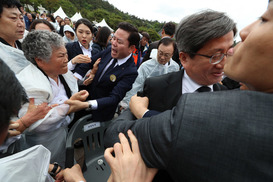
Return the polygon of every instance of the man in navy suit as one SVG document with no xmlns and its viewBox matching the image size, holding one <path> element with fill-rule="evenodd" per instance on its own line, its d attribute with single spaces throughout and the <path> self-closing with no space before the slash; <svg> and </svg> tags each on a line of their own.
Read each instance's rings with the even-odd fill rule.
<svg viewBox="0 0 273 182">
<path fill-rule="evenodd" d="M 111 120 L 114 116 L 117 105 L 122 100 L 128 90 L 129 91 L 131 88 L 133 83 L 137 76 L 137 69 L 134 63 L 132 55 L 133 50 L 138 46 L 140 39 L 137 28 L 128 23 L 124 22 L 119 24 L 118 28 L 115 33 L 111 41 L 112 46 L 104 51 L 93 56 L 91 63 L 81 65 L 75 69 L 75 75 L 83 77 L 88 70 L 92 69 L 94 64 L 97 59 L 102 58 L 100 63 L 96 74 L 90 85 L 88 85 L 87 89 L 89 93 L 89 98 L 88 102 L 89 106 L 89 110 L 92 110 L 93 121 L 104 121 Z"/>
</svg>

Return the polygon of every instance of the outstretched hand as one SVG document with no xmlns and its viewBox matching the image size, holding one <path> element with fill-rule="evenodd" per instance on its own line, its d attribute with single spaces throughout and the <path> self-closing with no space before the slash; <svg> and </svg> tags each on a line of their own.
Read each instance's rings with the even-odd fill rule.
<svg viewBox="0 0 273 182">
<path fill-rule="evenodd" d="M 89 74 L 86 76 L 89 78 L 85 79 L 86 80 L 82 83 L 87 86 L 87 85 L 91 84 L 93 80 L 98 69 L 98 64 L 100 63 L 101 59 L 100 57 L 99 59 L 96 59 L 98 60 L 94 63 L 93 68 Z"/>
<path fill-rule="evenodd" d="M 28 109 L 25 115 L 18 120 L 13 123 L 18 123 L 19 125 L 20 126 L 15 129 L 22 133 L 23 131 L 37 121 L 45 117 L 50 110 L 55 107 L 59 105 L 57 104 L 55 104 L 50 106 L 45 102 L 41 104 L 37 105 L 35 105 L 34 98 L 30 98 L 29 100 L 29 104 Z M 14 126 L 9 126 L 12 127 Z M 23 124 L 22 122 L 23 120 Z"/>
<path fill-rule="evenodd" d="M 114 147 L 108 148 L 105 151 L 104 156 L 111 168 L 111 172 L 112 172 L 108 180 L 108 182 L 148 182 L 152 181 L 154 177 L 158 170 L 153 168 L 148 168 L 145 164 L 142 158 L 140 153 L 137 139 L 130 129 L 128 133 L 132 146 L 132 151 L 131 149 L 128 141 L 124 134 L 120 133 L 119 135 L 120 143 L 115 143 Z M 114 152 L 115 153 L 115 157 L 110 153 Z"/>
</svg>

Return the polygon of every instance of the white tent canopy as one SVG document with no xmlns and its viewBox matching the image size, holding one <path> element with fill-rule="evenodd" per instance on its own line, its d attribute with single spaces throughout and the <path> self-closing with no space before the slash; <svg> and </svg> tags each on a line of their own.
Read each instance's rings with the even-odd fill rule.
<svg viewBox="0 0 273 182">
<path fill-rule="evenodd" d="M 63 10 L 61 6 L 60 7 L 55 13 L 54 11 L 54 18 L 56 18 L 56 16 L 60 16 L 63 20 L 65 17 L 68 17 Z"/>
<path fill-rule="evenodd" d="M 82 18 L 81 14 L 76 12 L 71 18 L 72 23 L 73 22 L 77 22 L 76 21 Z"/>
<path fill-rule="evenodd" d="M 112 32 L 113 30 L 106 22 L 104 18 L 102 21 L 96 24 L 95 24 L 98 28 L 100 26 L 101 27 L 105 26 L 108 27 Z"/>
</svg>

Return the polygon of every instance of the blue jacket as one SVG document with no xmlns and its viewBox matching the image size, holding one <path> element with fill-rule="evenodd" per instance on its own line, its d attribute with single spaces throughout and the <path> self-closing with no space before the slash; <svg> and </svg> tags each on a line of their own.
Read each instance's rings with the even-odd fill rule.
<svg viewBox="0 0 273 182">
<path fill-rule="evenodd" d="M 114 68 L 109 72 L 105 73 L 99 81 L 99 77 L 100 77 L 106 65 L 112 60 L 111 53 L 111 47 L 108 47 L 107 49 L 91 57 L 92 62 L 87 64 L 82 64 L 74 70 L 83 77 L 87 71 L 94 67 L 92 66 L 98 58 L 101 58 L 101 61 L 99 65 L 98 70 L 94 78 L 92 83 L 87 87 L 89 94 L 89 99 L 93 100 L 97 100 L 98 104 L 98 109 L 92 111 L 93 119 L 95 121 L 107 121 L 112 119 L 115 113 L 118 104 L 124 97 L 127 91 L 131 89 L 134 82 L 138 74 L 136 66 L 135 66 L 133 58 L 131 57 L 123 64 Z"/>
</svg>

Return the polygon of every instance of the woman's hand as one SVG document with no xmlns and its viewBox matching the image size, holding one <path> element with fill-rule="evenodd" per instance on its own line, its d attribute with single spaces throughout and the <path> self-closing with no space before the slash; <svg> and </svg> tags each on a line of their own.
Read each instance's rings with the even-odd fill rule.
<svg viewBox="0 0 273 182">
<path fill-rule="evenodd" d="M 76 56 L 71 60 L 72 64 L 85 63 L 90 63 L 91 61 L 91 59 L 86 55 L 80 54 Z"/>
</svg>

